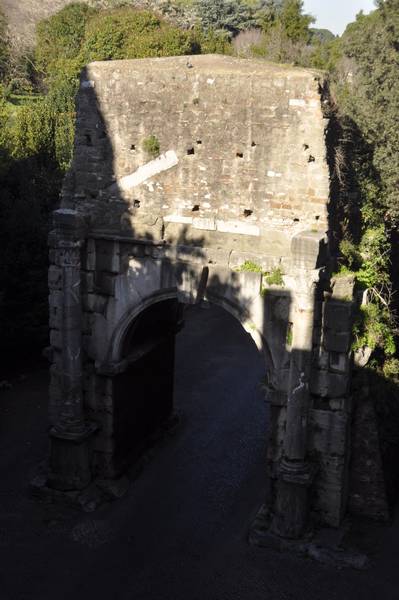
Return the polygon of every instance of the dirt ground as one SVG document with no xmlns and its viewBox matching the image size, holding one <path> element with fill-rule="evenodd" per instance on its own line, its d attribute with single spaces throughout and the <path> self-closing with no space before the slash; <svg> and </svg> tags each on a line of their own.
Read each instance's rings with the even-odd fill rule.
<svg viewBox="0 0 399 600">
<path fill-rule="evenodd" d="M 180 426 L 155 449 L 139 477 L 133 481 L 125 497 L 89 513 L 38 501 L 29 495 L 29 482 L 37 466 L 47 453 L 47 371 L 44 366 L 26 370 L 26 374 L 12 381 L 12 388 L 0 391 L 0 600 L 84 600 L 303 600 L 399 600 L 399 519 L 389 526 L 363 522 L 356 525 L 352 539 L 370 555 L 371 566 L 367 571 L 341 570 L 321 565 L 313 561 L 250 546 L 247 541 L 248 528 L 266 494 L 265 455 L 267 427 L 267 411 L 260 385 L 264 372 L 263 363 L 252 341 L 237 323 L 220 309 L 197 309 L 190 312 L 185 329 L 179 334 L 176 365 L 176 408 L 183 416 Z"/>
</svg>

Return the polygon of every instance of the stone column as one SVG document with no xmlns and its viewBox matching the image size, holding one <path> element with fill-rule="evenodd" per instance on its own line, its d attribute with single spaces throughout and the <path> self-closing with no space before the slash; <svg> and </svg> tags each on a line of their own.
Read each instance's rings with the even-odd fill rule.
<svg viewBox="0 0 399 600">
<path fill-rule="evenodd" d="M 83 233 L 82 222 L 75 210 L 69 209 L 60 209 L 54 212 L 56 247 L 56 260 L 62 271 L 62 320 L 61 327 L 62 349 L 62 403 L 55 426 L 50 431 L 51 446 L 50 457 L 50 471 L 48 481 L 49 486 L 62 490 L 82 489 L 90 482 L 89 449 L 89 436 L 95 430 L 93 426 L 86 424 L 83 409 L 82 382 L 82 314 L 80 286 L 81 282 L 81 250 L 83 242 Z"/>
<path fill-rule="evenodd" d="M 292 342 L 286 426 L 284 441 L 284 454 L 279 467 L 276 499 L 274 509 L 274 516 L 271 526 L 271 531 L 285 538 L 296 539 L 302 536 L 306 531 L 308 520 L 308 489 L 313 479 L 315 468 L 307 459 L 308 427 L 308 418 L 310 407 L 310 394 L 309 389 L 312 355 L 316 284 L 319 279 L 320 271 L 317 267 L 320 253 L 320 245 L 324 238 L 320 234 L 306 233 L 294 238 L 292 247 L 293 261 L 292 279 L 290 285 L 294 307 L 292 333 L 293 337 Z"/>
</svg>

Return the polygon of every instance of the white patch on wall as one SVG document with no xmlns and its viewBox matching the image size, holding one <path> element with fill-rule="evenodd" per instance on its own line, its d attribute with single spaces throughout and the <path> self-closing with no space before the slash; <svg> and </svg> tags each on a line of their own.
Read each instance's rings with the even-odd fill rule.
<svg viewBox="0 0 399 600">
<path fill-rule="evenodd" d="M 246 235 L 259 236 L 260 234 L 260 230 L 258 226 L 242 222 L 243 221 L 227 221 L 217 220 L 216 222 L 217 230 L 224 233 L 234 233 Z"/>
<path fill-rule="evenodd" d="M 197 229 L 206 230 L 216 230 L 216 226 L 214 218 L 207 218 L 199 217 L 193 219 L 193 227 Z"/>
<path fill-rule="evenodd" d="M 183 224 L 191 224 L 193 221 L 193 219 L 194 218 L 176 214 L 171 214 L 169 215 L 165 215 L 163 218 L 164 222 L 178 223 Z"/>
<path fill-rule="evenodd" d="M 120 189 L 124 191 L 130 190 L 145 182 L 152 177 L 158 174 L 168 170 L 176 166 L 179 162 L 178 158 L 174 150 L 170 150 L 151 161 L 140 167 L 133 173 L 117 180 L 117 184 Z"/>
<path fill-rule="evenodd" d="M 289 105 L 295 107 L 302 107 L 306 106 L 306 101 L 303 99 L 290 99 L 289 101 Z"/>
</svg>

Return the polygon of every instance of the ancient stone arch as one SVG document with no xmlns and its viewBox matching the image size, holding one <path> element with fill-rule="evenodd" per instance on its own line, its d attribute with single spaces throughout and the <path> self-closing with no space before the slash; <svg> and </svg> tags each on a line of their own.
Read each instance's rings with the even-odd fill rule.
<svg viewBox="0 0 399 600">
<path fill-rule="evenodd" d="M 163 348 L 164 356 L 173 357 L 174 334 L 180 325 L 182 306 L 207 299 L 222 306 L 238 318 L 264 352 L 269 385 L 268 397 L 271 407 L 271 427 L 268 460 L 274 491 L 270 514 L 272 531 L 286 537 L 299 537 L 306 527 L 308 504 L 323 522 L 338 526 L 346 510 L 350 405 L 349 391 L 352 294 L 350 282 L 330 280 L 329 236 L 332 232 L 333 201 L 330 195 L 325 84 L 321 75 L 313 71 L 221 56 L 197 56 L 93 63 L 83 71 L 77 103 L 77 124 L 73 163 L 65 182 L 60 208 L 54 214 L 54 226 L 50 236 L 50 320 L 52 353 L 50 414 L 52 419 L 49 485 L 61 490 L 82 489 L 95 477 L 117 477 L 125 464 L 118 433 L 118 406 L 127 411 L 125 403 L 116 399 L 119 378 L 134 370 L 136 362 Z"/>
</svg>

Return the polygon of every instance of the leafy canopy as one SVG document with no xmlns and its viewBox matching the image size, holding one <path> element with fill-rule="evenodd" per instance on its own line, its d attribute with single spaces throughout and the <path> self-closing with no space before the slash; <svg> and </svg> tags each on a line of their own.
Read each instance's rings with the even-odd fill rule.
<svg viewBox="0 0 399 600">
<path fill-rule="evenodd" d="M 371 165 L 380 180 L 380 191 L 379 198 L 373 198 L 383 211 L 378 213 L 379 218 L 383 217 L 394 222 L 399 221 L 399 130 L 398 125 L 399 107 L 399 4 L 396 0 L 378 0 L 378 9 L 367 16 L 360 13 L 355 22 L 348 27 L 343 37 L 343 53 L 353 61 L 353 69 L 352 73 L 353 83 L 349 83 L 350 90 L 344 98 L 345 102 L 344 109 L 356 124 L 364 140 L 369 146 L 371 153 Z M 368 210 L 365 217 L 372 218 L 373 210 Z"/>
<path fill-rule="evenodd" d="M 42 73 L 47 74 L 56 70 L 60 60 L 65 59 L 71 59 L 77 56 L 85 36 L 86 28 L 87 24 L 93 16 L 97 14 L 97 10 L 82 3 L 72 3 L 54 15 L 40 22 L 37 27 L 36 62 L 36 69 Z"/>
</svg>

